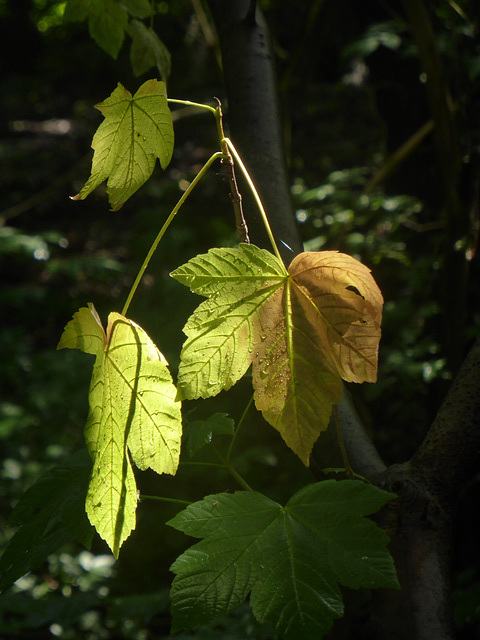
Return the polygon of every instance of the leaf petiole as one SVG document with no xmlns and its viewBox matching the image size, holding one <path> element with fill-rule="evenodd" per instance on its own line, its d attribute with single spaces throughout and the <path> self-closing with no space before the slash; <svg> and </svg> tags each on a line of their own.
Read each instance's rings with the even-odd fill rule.
<svg viewBox="0 0 480 640">
<path fill-rule="evenodd" d="M 201 103 L 194 102 L 186 100 L 166 98 L 168 103 L 179 104 L 185 106 L 197 107 L 197 108 L 210 111 L 215 117 L 216 115 L 217 109 L 208 105 Z"/>
<path fill-rule="evenodd" d="M 149 263 L 163 236 L 173 220 L 183 204 L 210 167 L 216 160 L 224 156 L 221 151 L 215 153 L 209 158 L 182 195 L 168 217 L 151 246 L 132 286 L 122 311 L 122 315 L 126 316 L 129 307 L 143 275 L 147 268 Z"/>
<path fill-rule="evenodd" d="M 230 474 L 239 484 L 242 488 L 248 491 L 252 492 L 254 491 L 250 486 L 243 478 L 227 460 L 223 456 L 213 444 L 212 449 L 221 462 L 222 462 L 223 466 Z"/>
<path fill-rule="evenodd" d="M 170 498 L 159 496 L 153 496 L 141 494 L 140 495 L 139 497 L 140 501 L 146 500 L 150 500 L 166 502 L 183 505 L 189 505 L 193 502 L 178 499 Z"/>
<path fill-rule="evenodd" d="M 221 147 L 224 143 L 238 164 L 250 188 L 262 217 L 263 222 L 274 252 L 281 264 L 282 264 L 286 275 L 287 273 L 284 263 L 280 254 L 275 240 L 264 208 L 255 186 L 243 162 L 230 139 L 225 137 L 221 142 Z"/>
<path fill-rule="evenodd" d="M 236 440 L 238 434 L 245 420 L 246 416 L 248 412 L 251 407 L 254 400 L 254 396 L 253 393 L 241 417 L 235 430 L 228 449 L 226 457 L 226 463 L 230 465 L 230 459 Z"/>
</svg>

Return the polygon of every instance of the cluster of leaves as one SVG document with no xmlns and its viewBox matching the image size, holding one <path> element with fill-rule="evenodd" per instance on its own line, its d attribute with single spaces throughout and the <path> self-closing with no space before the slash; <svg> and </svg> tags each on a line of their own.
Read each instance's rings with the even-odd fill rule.
<svg viewBox="0 0 480 640">
<path fill-rule="evenodd" d="M 132 37 L 130 56 L 133 71 L 136 76 L 140 76 L 151 68 L 156 67 L 162 80 L 166 80 L 170 72 L 170 54 L 165 46 L 151 26 L 147 27 L 141 20 L 152 16 L 152 7 L 149 0 L 68 0 L 65 7 L 64 20 L 69 21 L 81 21 L 88 20 L 89 31 L 91 36 L 99 46 L 116 59 L 124 41 L 126 32 Z"/>
<path fill-rule="evenodd" d="M 416 197 L 404 195 L 388 196 L 379 189 L 369 191 L 369 179 L 372 169 L 365 167 L 353 167 L 355 168 L 335 171 L 329 175 L 324 183 L 313 188 L 307 188 L 301 181 L 294 186 L 294 193 L 297 206 L 297 219 L 302 224 L 307 237 L 306 246 L 317 250 L 325 245 L 334 246 L 340 244 L 347 247 L 352 254 L 365 256 L 373 264 L 378 264 L 383 259 L 391 259 L 399 262 L 404 266 L 408 266 L 410 262 L 405 243 L 397 231 L 403 229 L 422 229 L 422 204 Z"/>
<path fill-rule="evenodd" d="M 333 252 L 307 252 L 295 257 L 286 273 L 282 264 L 275 256 L 254 246 L 242 244 L 238 249 L 215 249 L 194 258 L 172 273 L 173 277 L 207 298 L 190 318 L 184 329 L 188 338 L 182 350 L 178 384 L 184 398 L 210 397 L 235 384 L 252 364 L 256 405 L 267 421 L 279 431 L 287 444 L 307 466 L 313 444 L 327 427 L 333 405 L 339 402 L 342 392 L 341 378 L 353 382 L 375 381 L 382 305 L 382 297 L 368 269 L 349 256 Z"/>
<path fill-rule="evenodd" d="M 45 504 L 40 503 L 46 487 L 58 483 L 58 471 L 33 487 L 15 511 L 10 522 L 21 527 L 0 562 L 5 586 L 42 558 L 55 545 L 73 537 L 89 546 L 93 526 L 116 555 L 135 526 L 138 492 L 132 465 L 159 473 L 175 474 L 179 463 L 182 433 L 181 400 L 211 397 L 233 386 L 252 365 L 255 405 L 307 467 L 313 444 L 328 424 L 332 409 L 342 396 L 342 379 L 351 382 L 375 382 L 383 298 L 369 270 L 354 258 L 334 251 L 301 253 L 286 269 L 279 257 L 252 245 L 242 244 L 236 248 L 211 250 L 190 260 L 170 275 L 206 299 L 187 320 L 176 389 L 164 357 L 140 325 L 115 311 L 109 314 L 106 331 L 92 303 L 80 309 L 66 326 L 57 348 L 76 349 L 95 356 L 85 437 L 90 459 L 85 506 L 88 522 L 78 500 L 69 495 L 72 469 L 62 471 L 66 479 Z M 172 591 L 175 630 L 210 622 L 242 603 L 250 592 L 255 618 L 272 622 L 281 635 L 290 639 L 301 628 L 306 637 L 321 637 L 343 611 L 339 583 L 353 588 L 397 586 L 394 569 L 386 548 L 387 536 L 363 516 L 376 512 L 392 496 L 360 481 L 329 481 L 309 486 L 294 495 L 285 507 L 254 491 L 210 496 L 188 507 L 170 522 L 175 529 L 205 539 L 181 556 L 171 568 L 176 575 Z M 111 208 L 118 209 L 148 179 L 158 158 L 165 169 L 173 151 L 173 129 L 164 83 L 150 79 L 132 96 L 121 84 L 98 108 L 105 117 L 93 139 L 95 152 L 90 178 L 75 199 L 82 199 L 106 179 Z M 195 451 L 212 432 L 232 432 L 222 419 L 202 425 L 196 443 L 190 439 L 190 451 Z M 317 565 L 311 565 L 311 545 L 321 550 Z M 86 466 L 83 458 L 78 467 L 84 473 Z M 74 493 L 83 495 L 81 482 Z"/>
</svg>

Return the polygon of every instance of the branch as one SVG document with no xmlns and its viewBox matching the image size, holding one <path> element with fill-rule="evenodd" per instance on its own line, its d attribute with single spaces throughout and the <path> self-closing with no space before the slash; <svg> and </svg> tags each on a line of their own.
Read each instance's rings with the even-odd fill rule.
<svg viewBox="0 0 480 640">
<path fill-rule="evenodd" d="M 452 385 L 424 441 L 409 464 L 417 473 L 421 472 L 432 491 L 444 493 L 453 499 L 463 484 L 470 479 L 479 468 L 480 460 L 480 337 L 479 336 L 471 349 Z"/>
<path fill-rule="evenodd" d="M 224 79 L 229 107 L 228 114 L 232 139 L 258 190 L 283 257 L 288 264 L 297 252 L 302 252 L 302 245 L 295 220 L 286 165 L 273 56 L 270 45 L 268 31 L 260 11 L 252 12 L 253 3 L 246 0 L 207 0 L 218 33 L 222 55 Z M 252 241 L 259 246 L 269 247 L 270 243 L 263 227 L 263 223 L 246 189 L 243 189 L 244 205 Z M 282 245 L 282 241 L 289 246 L 291 250 Z"/>
<path fill-rule="evenodd" d="M 287 174 L 273 56 L 269 43 L 268 29 L 259 10 L 253 15 L 250 9 L 255 5 L 247 0 L 207 0 L 219 35 L 222 56 L 224 78 L 229 104 L 229 117 L 233 140 L 258 190 L 283 259 L 288 264 L 295 255 L 303 250 L 296 224 L 290 192 L 290 182 Z M 367 477 L 375 476 L 384 469 L 383 463 L 367 435 L 351 401 L 349 394 L 345 392 L 338 407 L 339 419 L 348 455 L 356 472 Z M 332 466 L 331 453 L 339 449 L 335 430 L 330 444 L 329 431 L 323 435 L 311 461 L 313 472 L 322 478 L 322 468 Z M 244 203 L 252 241 L 257 245 L 271 248 L 256 206 L 248 208 L 247 198 L 248 192 L 244 190 Z M 331 460 L 322 459 L 322 452 L 328 452 Z"/>
<path fill-rule="evenodd" d="M 377 478 L 377 484 L 397 494 L 397 498 L 384 509 L 379 523 L 388 532 L 391 539 L 390 550 L 393 556 L 402 588 L 401 592 L 386 590 L 373 593 L 374 611 L 372 638 L 398 640 L 411 637 L 421 640 L 450 640 L 454 637 L 453 628 L 450 575 L 451 523 L 459 490 L 478 470 L 480 462 L 480 336 L 475 343 L 455 379 L 423 443 L 410 461 L 403 465 L 393 465 Z"/>
</svg>

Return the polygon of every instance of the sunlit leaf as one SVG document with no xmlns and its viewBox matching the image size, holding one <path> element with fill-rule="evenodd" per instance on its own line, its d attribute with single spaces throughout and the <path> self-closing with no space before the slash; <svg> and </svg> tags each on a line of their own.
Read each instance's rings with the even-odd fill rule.
<svg viewBox="0 0 480 640">
<path fill-rule="evenodd" d="M 328 425 L 332 406 L 340 401 L 343 389 L 340 377 L 349 382 L 374 382 L 376 378 L 382 302 L 380 291 L 367 268 L 349 256 L 335 252 L 305 252 L 292 261 L 284 287 L 269 298 L 259 312 L 261 334 L 253 362 L 253 378 L 256 405 L 267 421 L 279 431 L 286 442 L 307 465 L 313 445 Z"/>
<path fill-rule="evenodd" d="M 336 252 L 304 252 L 294 259 L 287 272 L 275 256 L 252 245 L 240 245 L 239 249 L 213 249 L 206 254 L 197 256 L 173 272 L 172 276 L 206 298 L 189 319 L 184 329 L 187 339 L 182 350 L 178 382 L 179 392 L 183 398 L 210 397 L 236 383 L 252 363 L 256 406 L 281 434 L 288 446 L 308 465 L 310 452 L 319 435 L 327 426 L 333 405 L 339 402 L 343 389 L 341 379 L 354 382 L 375 381 L 376 377 L 382 306 L 382 296 L 368 268 L 349 256 Z"/>
<path fill-rule="evenodd" d="M 182 349 L 178 383 L 179 390 L 183 397 L 188 399 L 213 396 L 235 384 L 244 374 L 252 362 L 254 350 L 254 322 L 263 303 L 283 284 L 284 268 L 273 255 L 252 245 L 241 245 L 240 249 L 214 249 L 205 254 L 194 257 L 189 262 L 175 270 L 171 275 L 196 293 L 209 297 L 196 310 L 183 329 L 188 338 Z"/>
<path fill-rule="evenodd" d="M 170 53 L 153 29 L 149 28 L 142 22 L 138 20 L 131 20 L 129 27 L 129 31 L 132 38 L 132 43 L 130 51 L 130 56 L 133 72 L 137 77 L 145 73 L 152 67 L 156 67 L 162 80 L 166 81 L 170 75 L 171 63 Z"/>
<path fill-rule="evenodd" d="M 140 188 L 150 176 L 158 158 L 163 169 L 170 161 L 173 150 L 174 138 L 171 113 L 168 107 L 165 83 L 157 80 L 147 80 L 133 96 L 119 82 L 117 87 L 107 99 L 96 106 L 105 117 L 93 137 L 92 147 L 95 151 L 92 163 L 91 176 L 78 194 L 73 196 L 72 200 L 82 200 L 107 179 L 107 191 L 112 210 L 118 210 L 132 194 Z"/>
<path fill-rule="evenodd" d="M 335 620 L 343 615 L 343 604 L 339 584 L 353 588 L 398 587 L 394 566 L 387 549 L 388 536 L 370 520 L 364 517 L 377 511 L 394 496 L 371 485 L 349 480 L 339 481 L 329 480 L 303 488 L 283 506 L 256 492 L 211 495 L 191 505 L 167 523 L 190 536 L 203 539 L 177 558 L 171 569 L 176 575 L 171 588 L 173 631 L 209 623 L 242 603 L 248 595 L 255 617 L 261 622 L 270 621 L 278 633 L 288 640 L 318 640 L 326 634 Z"/>
<path fill-rule="evenodd" d="M 88 308 L 81 308 L 66 327 L 57 348 L 79 348 L 96 355 L 89 395 L 90 410 L 85 431 L 87 447 L 93 460 L 93 466 L 86 503 L 86 511 L 91 522 L 117 556 L 121 545 L 134 527 L 137 498 L 136 484 L 130 459 L 142 470 L 150 468 L 159 473 L 175 474 L 179 460 L 181 436 L 180 403 L 175 400 L 176 392 L 165 359 L 141 327 L 117 313 L 110 313 L 106 334 L 98 321 L 98 315 L 90 303 Z"/>
</svg>

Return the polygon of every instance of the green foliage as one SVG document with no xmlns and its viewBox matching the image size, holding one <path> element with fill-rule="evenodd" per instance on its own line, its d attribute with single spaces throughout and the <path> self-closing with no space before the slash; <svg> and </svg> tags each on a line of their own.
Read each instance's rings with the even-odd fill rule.
<svg viewBox="0 0 480 640">
<path fill-rule="evenodd" d="M 52 625 L 53 630 L 59 629 L 59 621 L 68 629 L 77 625 L 81 616 L 89 610 L 93 612 L 95 606 L 98 602 L 98 596 L 93 592 L 84 593 L 80 592 L 69 598 L 53 598 L 47 601 L 42 598 L 32 599 L 27 597 L 26 593 L 11 593 L 3 595 L 0 604 L 0 623 L 4 637 L 20 635 L 28 631 L 38 637 L 38 629 Z M 62 637 L 66 636 L 62 632 Z"/>
<path fill-rule="evenodd" d="M 322 638 L 335 620 L 343 614 L 342 598 L 338 583 L 354 588 L 398 587 L 393 563 L 386 549 L 388 536 L 364 516 L 376 511 L 392 498 L 391 494 L 357 481 L 329 481 L 303 487 L 284 507 L 257 492 L 212 495 L 188 507 L 167 523 L 189 535 L 202 539 L 178 558 L 172 566 L 175 576 L 171 592 L 174 631 L 207 623 L 242 603 L 249 594 L 253 611 L 259 622 L 270 621 L 283 638 Z"/>
<path fill-rule="evenodd" d="M 252 245 L 242 244 L 238 249 L 214 249 L 193 259 L 173 272 L 172 276 L 198 293 L 208 297 L 191 316 L 184 329 L 188 338 L 181 352 L 178 385 L 183 399 L 208 398 L 234 385 L 252 364 L 256 405 L 267 421 L 279 431 L 287 444 L 308 467 L 311 450 L 320 433 L 327 427 L 333 405 L 339 402 L 342 392 L 341 378 L 354 382 L 375 381 L 382 305 L 382 297 L 368 269 L 348 256 L 334 252 L 304 253 L 294 258 L 286 274 L 281 262 L 271 254 Z"/>
<path fill-rule="evenodd" d="M 22 497 L 9 517 L 8 526 L 19 527 L 0 559 L 0 590 L 4 589 L 26 573 L 40 564 L 46 557 L 71 540 L 77 540 L 89 549 L 94 531 L 88 522 L 85 512 L 85 498 L 87 491 L 90 466 L 85 452 L 81 451 L 59 466 L 49 471 L 36 482 Z"/>
<path fill-rule="evenodd" d="M 297 217 L 307 238 L 306 245 L 309 249 L 318 250 L 326 245 L 333 246 L 340 244 L 356 255 L 360 255 L 369 262 L 377 266 L 382 259 L 390 259 L 398 261 L 405 267 L 411 263 L 404 239 L 399 233 L 403 230 L 422 228 L 423 206 L 417 197 L 403 195 L 387 195 L 380 188 L 368 193 L 368 178 L 371 171 L 365 167 L 355 167 L 351 169 L 340 170 L 330 173 L 323 184 L 309 189 L 301 183 L 294 187 L 295 199 L 298 207 Z"/>
<path fill-rule="evenodd" d="M 3 108 L 10 133 L 1 140 L 8 225 L 42 181 L 41 166 L 48 178 L 59 173 L 54 196 L 36 199 L 34 216 L 25 209 L 19 228 L 0 226 L 0 257 L 8 275 L 2 297 L 0 436 L 5 457 L 0 471 L 6 487 L 1 506 L 9 510 L 47 462 L 58 464 L 26 492 L 7 523 L 16 530 L 0 561 L 1 589 L 42 562 L 40 570 L 25 577 L 0 599 L 0 626 L 4 634 L 56 634 L 64 639 L 163 636 L 169 624 L 165 581 L 157 550 L 185 542 L 172 531 L 162 539 L 161 523 L 170 516 L 175 495 L 187 499 L 212 493 L 171 520 L 179 530 L 203 539 L 175 561 L 174 608 L 176 628 L 209 621 L 210 626 L 178 638 L 235 639 L 277 637 L 269 624 L 252 620 L 247 604 L 230 608 L 250 595 L 258 620 L 269 620 L 281 635 L 318 638 L 344 610 L 337 586 L 395 586 L 394 570 L 386 549 L 386 537 L 362 515 L 376 511 L 389 497 L 362 483 L 322 483 L 300 490 L 283 508 L 298 462 L 249 407 L 244 412 L 248 383 L 206 401 L 183 419 L 182 454 L 188 461 L 174 478 L 136 471 L 164 461 L 147 438 L 156 411 L 163 412 L 178 397 L 206 397 L 229 388 L 244 375 L 253 382 L 257 407 L 286 436 L 308 405 L 314 431 L 299 433 L 295 444 L 304 462 L 339 393 L 341 377 L 375 379 L 377 350 L 351 364 L 350 333 L 363 329 L 363 311 L 371 300 L 357 280 L 329 278 L 319 264 L 287 272 L 275 257 L 256 248 L 216 249 L 174 270 L 175 278 L 207 298 L 188 319 L 177 391 L 166 371 L 168 399 L 144 382 L 165 363 L 141 326 L 114 312 L 106 333 L 90 309 L 83 309 L 64 345 L 96 355 L 86 433 L 94 464 L 86 451 L 65 461 L 68 451 L 77 447 L 87 408 L 78 391 L 88 383 L 80 353 L 56 354 L 50 348 L 68 316 L 91 298 L 104 313 L 117 308 L 147 237 L 157 232 L 157 221 L 190 182 L 211 142 L 203 129 L 178 111 L 178 165 L 141 191 L 153 202 L 143 209 L 140 193 L 135 214 L 114 225 L 96 218 L 95 199 L 76 218 L 64 200 L 62 170 L 77 160 L 86 106 L 112 70 L 102 53 L 87 66 L 81 25 L 66 46 L 71 22 L 87 21 L 94 40 L 121 64 L 118 77 L 140 76 L 153 67 L 164 81 L 170 73 L 170 55 L 153 28 L 155 11 L 166 21 L 170 47 L 186 41 L 189 47 L 178 59 L 175 92 L 198 95 L 221 95 L 205 43 L 210 44 L 199 2 L 192 16 L 190 3 L 140 0 L 34 0 L 29 15 L 35 36 L 42 36 L 38 66 L 31 55 L 28 74 L 7 70 Z M 328 248 L 348 252 L 372 267 L 386 297 L 379 383 L 356 392 L 362 413 L 389 460 L 407 458 L 390 452 L 391 441 L 405 445 L 410 427 L 423 435 L 439 399 L 431 392 L 450 375 L 440 344 L 438 325 L 443 312 L 438 280 L 446 236 L 441 218 L 429 138 L 406 164 L 414 178 L 399 171 L 385 188 L 371 190 L 368 179 L 392 147 L 430 118 L 420 98 L 424 88 L 413 71 L 413 92 L 397 59 L 414 63 L 415 51 L 404 21 L 384 13 L 368 26 L 360 10 L 352 13 L 345 47 L 345 21 L 333 12 L 336 28 L 321 33 L 334 63 L 326 71 L 307 47 L 323 21 L 306 7 L 278 8 L 278 2 L 260 2 L 290 61 L 281 85 L 286 98 L 289 81 L 296 107 L 292 115 L 291 167 L 301 176 L 293 189 L 307 252 Z M 133 96 L 120 85 L 99 107 L 105 118 L 94 139 L 95 156 L 90 180 L 75 198 L 83 199 L 106 179 L 112 209 L 117 210 L 147 180 L 158 158 L 165 169 L 173 151 L 173 135 L 164 84 L 152 79 Z M 194 297 L 167 280 L 169 270 L 192 254 L 234 242 L 213 177 L 189 200 L 194 216 L 168 236 L 135 297 L 135 314 L 176 366 L 181 323 L 194 309 Z M 446 74 L 455 73 L 454 97 L 461 96 L 465 158 L 473 159 L 475 118 L 469 123 L 471 82 L 479 76 L 476 5 L 468 0 L 459 7 L 450 3 L 431 3 Z M 104 484 L 121 496 L 106 517 L 123 529 L 138 527 L 112 571 L 113 557 L 78 552 L 74 539 L 89 547 L 94 532 L 84 510 L 94 511 Z M 58 117 L 71 118 L 73 136 L 30 138 L 26 128 L 14 141 L 16 119 Z M 458 586 L 458 626 L 478 623 L 478 573 Z M 17 30 L 28 3 L 0 2 L 0 17 L 16 14 L 15 38 L 27 44 L 35 40 Z M 342 307 L 344 326 L 340 332 L 320 301 L 338 295 L 352 306 Z M 226 494 L 225 470 L 265 492 Z M 294 477 L 295 489 L 312 478 L 306 468 Z M 110 544 L 118 552 L 117 526 L 109 525 Z M 113 353 L 122 354 L 126 370 L 113 367 Z M 180 416 L 175 412 L 175 448 L 179 448 Z M 121 49 L 126 34 L 131 38 L 130 57 Z M 27 169 L 21 174 L 12 159 L 19 157 Z M 207 471 L 212 458 L 222 475 Z M 219 574 L 237 552 L 240 560 Z M 122 498 L 131 506 L 123 522 Z M 181 25 L 188 25 L 187 38 L 178 37 Z M 412 195 L 390 195 L 420 192 L 427 205 Z M 478 315 L 468 334 L 478 334 Z M 121 470 L 113 474 L 105 455 Z M 282 592 L 293 605 L 286 613 Z M 54 61 L 55 73 L 47 73 L 48 60 Z M 416 109 L 401 109 L 402 98 Z M 330 173 L 333 167 L 348 167 L 363 166 Z M 193 131 L 197 153 L 190 154 Z M 64 7 L 66 23 L 57 29 Z M 124 571 L 116 583 L 109 574 Z M 139 440 L 129 436 L 140 426 Z M 143 494 L 137 508 L 137 486 Z M 104 544 L 96 539 L 94 553 Z"/>
<path fill-rule="evenodd" d="M 170 74 L 171 64 L 170 54 L 158 36 L 152 28 L 147 28 L 144 23 L 138 20 L 131 20 L 129 27 L 129 32 L 132 38 L 132 42 L 130 52 L 130 57 L 133 71 L 135 76 L 139 76 L 145 73 L 153 67 L 156 67 L 162 80 L 165 82 Z"/>
<path fill-rule="evenodd" d="M 259 340 L 258 309 L 282 286 L 285 276 L 284 267 L 271 253 L 251 245 L 242 245 L 237 249 L 212 249 L 207 254 L 194 257 L 186 264 L 171 272 L 173 277 L 196 293 L 209 298 L 201 304 L 185 325 L 184 332 L 188 338 L 182 349 L 178 383 L 179 390 L 185 399 L 204 398 L 210 397 L 230 388 L 243 376 L 252 362 Z"/>
<path fill-rule="evenodd" d="M 92 147 L 95 151 L 90 177 L 80 192 L 71 199 L 78 200 L 84 199 L 105 180 L 107 180 L 107 191 L 113 212 L 118 210 L 132 194 L 136 192 L 152 174 L 157 158 L 164 169 L 169 163 L 173 152 L 174 138 L 172 119 L 167 100 L 165 83 L 155 80 L 149 80 L 140 87 L 133 97 L 120 83 L 108 98 L 96 106 L 105 118 L 93 138 Z"/>
<path fill-rule="evenodd" d="M 57 348 L 76 349 L 95 356 L 85 437 L 92 464 L 84 507 L 89 520 L 117 557 L 121 547 L 136 525 L 138 493 L 132 462 L 140 469 L 175 475 L 179 462 L 182 431 L 180 399 L 208 398 L 234 386 L 252 365 L 255 404 L 307 467 L 314 442 L 328 425 L 333 405 L 340 401 L 343 388 L 341 379 L 354 382 L 375 381 L 383 299 L 369 269 L 351 257 L 337 252 L 304 252 L 294 259 L 287 270 L 279 256 L 245 243 L 236 248 L 212 249 L 176 269 L 171 276 L 207 299 L 193 312 L 184 329 L 187 339 L 180 355 L 177 390 L 169 373 L 166 360 L 142 328 L 124 316 L 153 252 L 187 196 L 216 158 L 231 159 L 230 150 L 243 167 L 231 142 L 220 136 L 221 151 L 212 155 L 165 222 L 144 262 L 127 299 L 123 315 L 111 311 L 105 331 L 93 304 L 81 308 L 66 326 Z M 214 511 L 215 526 L 222 534 L 199 544 L 217 549 L 228 568 L 238 565 L 227 582 L 224 567 L 204 591 L 212 570 L 202 562 L 191 569 L 190 556 L 197 554 L 198 545 L 178 559 L 172 569 L 177 575 L 172 592 L 175 629 L 210 622 L 241 604 L 251 590 L 253 611 L 259 622 L 271 621 L 279 633 L 290 639 L 299 627 L 306 638 L 323 636 L 343 610 L 337 582 L 354 588 L 396 586 L 391 560 L 385 550 L 386 536 L 361 517 L 381 507 L 391 496 L 358 482 L 336 483 L 327 482 L 303 489 L 283 507 L 257 492 L 210 496 L 171 521 L 182 532 L 203 536 L 209 532 L 203 528 L 203 504 L 226 507 Z M 105 117 L 91 143 L 95 151 L 90 178 L 74 200 L 83 199 L 105 179 L 112 209 L 117 210 L 151 174 L 157 157 L 165 168 L 173 152 L 173 129 L 164 83 L 150 79 L 133 96 L 121 85 L 98 107 Z M 190 457 L 209 444 L 214 435 L 233 435 L 233 422 L 225 413 L 189 423 L 183 439 Z M 7 583 L 31 565 L 31 559 L 20 562 L 20 549 L 31 521 L 26 520 L 6 553 Z M 323 547 L 327 538 L 331 558 L 311 570 L 307 561 L 312 545 Z M 42 541 L 32 559 L 38 563 L 52 547 L 69 540 L 62 528 L 63 535 Z M 340 533 L 321 524 L 328 512 L 348 532 L 338 550 L 333 546 Z M 223 466 L 245 489 L 250 487 L 229 462 L 236 433 L 225 460 L 217 450 Z M 49 531 L 59 514 L 49 510 L 43 530 Z M 218 132 L 222 132 L 221 110 L 203 106 L 215 114 Z M 216 592 L 218 581 L 225 582 L 227 593 L 208 595 L 211 587 Z M 285 585 L 272 599 L 273 582 Z M 202 597 L 217 603 L 213 609 L 202 605 Z M 200 528 L 184 523 L 196 519 Z M 232 561 L 224 551 L 238 553 Z M 275 562 L 279 548 L 283 562 Z M 209 551 L 214 566 L 218 557 Z"/>
<path fill-rule="evenodd" d="M 133 322 L 116 313 L 110 313 L 106 334 L 92 304 L 87 308 L 80 309 L 66 327 L 57 348 L 72 348 L 96 355 L 89 395 L 90 410 L 85 431 L 87 446 L 93 461 L 93 467 L 86 502 L 86 511 L 91 522 L 116 555 L 124 541 L 135 527 L 135 515 L 137 504 L 137 490 L 128 452 L 137 466 L 143 470 L 150 468 L 159 473 L 175 474 L 179 462 L 181 433 L 180 403 L 175 400 L 176 392 L 165 359 L 144 331 Z"/>
<path fill-rule="evenodd" d="M 364 57 L 368 56 L 374 52 L 381 46 L 383 46 L 389 49 L 396 50 L 400 47 L 402 40 L 399 34 L 405 29 L 404 25 L 399 21 L 391 21 L 386 23 L 372 24 L 363 35 L 361 39 L 353 42 L 344 49 L 343 54 L 346 57 L 357 55 Z"/>
<path fill-rule="evenodd" d="M 149 0 L 123 0 L 119 1 L 111 0 L 67 0 L 64 17 L 68 21 L 83 21 L 88 19 L 90 35 L 97 43 L 101 47 L 114 58 L 116 59 L 123 43 L 125 32 L 128 28 L 128 14 L 138 18 L 144 18 L 150 15 L 151 11 Z"/>
<path fill-rule="evenodd" d="M 192 457 L 205 446 L 211 442 L 214 435 L 233 435 L 234 431 L 234 421 L 225 413 L 216 413 L 203 420 L 196 420 L 191 422 L 184 420 L 184 428 L 183 432 L 184 438 L 184 446 L 189 456 Z"/>
</svg>

